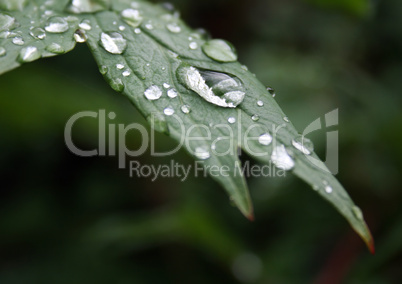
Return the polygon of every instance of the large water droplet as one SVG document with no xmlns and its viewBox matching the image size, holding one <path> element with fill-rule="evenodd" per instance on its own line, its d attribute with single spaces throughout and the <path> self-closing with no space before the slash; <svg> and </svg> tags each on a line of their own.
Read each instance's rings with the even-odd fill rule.
<svg viewBox="0 0 402 284">
<path fill-rule="evenodd" d="M 15 18 L 10 16 L 6 14 L 0 13 L 0 31 L 9 31 L 19 26 Z"/>
<path fill-rule="evenodd" d="M 181 31 L 181 27 L 176 23 L 170 23 L 166 25 L 166 27 L 170 32 L 175 33 L 180 33 Z"/>
<path fill-rule="evenodd" d="M 108 7 L 108 1 L 106 0 L 71 0 L 68 6 L 67 7 L 67 11 L 77 14 L 84 13 L 91 13 L 107 9 Z"/>
<path fill-rule="evenodd" d="M 257 105 L 260 107 L 264 106 L 264 105 L 263 101 L 259 100 L 258 102 L 257 100 Z"/>
<path fill-rule="evenodd" d="M 46 31 L 52 33 L 61 33 L 66 32 L 69 28 L 68 22 L 63 18 L 59 17 L 53 17 L 51 18 L 50 18 L 45 28 Z"/>
<path fill-rule="evenodd" d="M 149 100 L 155 100 L 159 99 L 162 95 L 162 91 L 161 90 L 158 86 L 154 85 L 150 87 L 144 92 L 145 97 Z"/>
<path fill-rule="evenodd" d="M 273 139 L 271 135 L 267 133 L 260 135 L 258 139 L 258 140 L 261 145 L 265 145 L 266 146 L 270 144 L 271 144 L 271 143 Z"/>
<path fill-rule="evenodd" d="M 122 72 L 122 75 L 125 77 L 127 77 L 131 75 L 131 71 L 127 70 L 126 70 Z"/>
<path fill-rule="evenodd" d="M 0 46 L 0 57 L 2 57 L 6 55 L 6 53 L 7 53 L 5 48 Z"/>
<path fill-rule="evenodd" d="M 21 45 L 20 46 L 25 44 L 25 43 L 22 37 L 16 37 L 12 39 L 13 44 L 17 45 Z"/>
<path fill-rule="evenodd" d="M 75 41 L 78 43 L 82 43 L 86 42 L 87 38 L 83 30 L 78 29 L 77 31 L 76 29 L 76 31 L 73 36 L 74 36 Z"/>
<path fill-rule="evenodd" d="M 164 114 L 168 116 L 170 116 L 174 114 L 175 112 L 173 108 L 169 107 L 168 107 L 164 109 Z"/>
<path fill-rule="evenodd" d="M 313 151 L 314 150 L 314 146 L 311 140 L 300 135 L 301 136 L 297 136 L 296 138 L 292 140 L 292 144 L 296 149 L 300 151 L 304 154 L 306 155 L 310 155 Z"/>
<path fill-rule="evenodd" d="M 232 62 L 237 60 L 237 55 L 235 50 L 233 46 L 229 43 L 223 40 L 217 39 L 213 39 L 215 40 L 210 40 L 203 44 L 202 49 L 207 56 L 219 62 Z"/>
<path fill-rule="evenodd" d="M 65 53 L 65 50 L 60 44 L 56 43 L 53 43 L 49 44 L 46 48 L 46 50 L 52 53 L 57 54 L 61 54 Z"/>
<path fill-rule="evenodd" d="M 110 53 L 115 54 L 122 54 L 125 50 L 127 47 L 127 42 L 121 34 L 116 32 L 111 32 L 107 33 L 103 32 L 101 34 L 101 38 L 100 43 L 103 48 Z"/>
<path fill-rule="evenodd" d="M 168 97 L 173 98 L 177 97 L 178 94 L 176 90 L 174 89 L 169 89 L 167 93 Z"/>
<path fill-rule="evenodd" d="M 33 38 L 42 40 L 46 38 L 46 33 L 44 29 L 37 27 L 35 28 L 33 28 L 30 32 L 30 34 Z"/>
<path fill-rule="evenodd" d="M 200 70 L 193 67 L 184 66 L 178 69 L 178 75 L 183 84 L 188 88 L 201 96 L 202 98 L 211 103 L 223 107 L 227 107 L 234 108 L 240 104 L 244 99 L 245 93 L 244 87 L 239 78 L 223 73 L 206 70 Z"/>
<path fill-rule="evenodd" d="M 122 11 L 121 15 L 124 21 L 128 24 L 133 27 L 137 27 L 142 23 L 143 19 L 143 18 L 139 10 L 129 8 Z"/>
<path fill-rule="evenodd" d="M 360 220 L 363 220 L 363 215 L 362 211 L 359 207 L 355 206 L 353 206 L 352 209 L 352 211 L 356 218 Z"/>
<path fill-rule="evenodd" d="M 206 147 L 197 147 L 195 150 L 195 155 L 198 159 L 205 160 L 209 158 L 210 158 L 210 153 Z"/>
<path fill-rule="evenodd" d="M 190 49 L 194 50 L 198 48 L 198 46 L 197 42 L 190 42 L 189 47 Z"/>
<path fill-rule="evenodd" d="M 295 165 L 294 161 L 287 152 L 285 146 L 283 145 L 279 145 L 281 146 L 276 146 L 273 150 L 271 157 L 271 160 L 274 165 L 278 168 L 284 170 L 291 170 Z"/>
<path fill-rule="evenodd" d="M 41 57 L 41 53 L 39 51 L 37 47 L 31 46 L 26 47 L 22 48 L 19 54 L 19 58 L 18 56 L 19 61 L 24 63 L 27 62 L 31 62 L 40 58 Z"/>
<path fill-rule="evenodd" d="M 118 92 L 122 92 L 123 91 L 125 87 L 121 79 L 119 78 L 115 78 L 110 81 L 110 85 L 114 90 Z"/>
</svg>

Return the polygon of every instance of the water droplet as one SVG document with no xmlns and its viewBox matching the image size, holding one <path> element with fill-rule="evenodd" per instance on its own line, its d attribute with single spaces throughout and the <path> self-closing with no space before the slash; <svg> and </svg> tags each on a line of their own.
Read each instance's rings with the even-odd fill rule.
<svg viewBox="0 0 402 284">
<path fill-rule="evenodd" d="M 136 28 L 135 30 L 134 28 L 134 33 L 139 34 L 141 33 L 141 29 L 140 28 Z"/>
<path fill-rule="evenodd" d="M 174 114 L 175 112 L 173 108 L 169 107 L 168 107 L 164 109 L 164 114 L 168 116 L 170 116 Z"/>
<path fill-rule="evenodd" d="M 12 39 L 13 44 L 17 45 L 21 45 L 20 46 L 25 44 L 25 43 L 22 37 L 16 37 Z"/>
<path fill-rule="evenodd" d="M 118 92 L 122 92 L 123 91 L 125 87 L 121 79 L 119 78 L 115 78 L 110 81 L 110 84 L 113 89 Z"/>
<path fill-rule="evenodd" d="M 3 0 L 1 1 L 0 2 L 0 9 L 8 10 L 11 11 L 18 10 L 22 11 L 28 2 L 27 0 Z"/>
<path fill-rule="evenodd" d="M 241 68 L 246 71 L 248 71 L 249 70 L 247 66 L 246 65 L 242 65 Z"/>
<path fill-rule="evenodd" d="M 161 70 L 165 71 L 166 69 L 166 67 L 162 67 Z"/>
<path fill-rule="evenodd" d="M 104 65 L 100 66 L 99 70 L 102 75 L 104 75 L 108 73 L 108 67 Z"/>
<path fill-rule="evenodd" d="M 78 29 L 79 30 L 76 30 L 73 36 L 76 42 L 78 43 L 82 43 L 86 42 L 87 38 L 85 34 L 82 30 Z"/>
<path fill-rule="evenodd" d="M 280 145 L 275 147 L 272 153 L 271 158 L 272 163 L 278 168 L 284 170 L 291 170 L 294 166 L 295 165 L 294 161 L 287 152 L 285 147 L 284 145 Z"/>
<path fill-rule="evenodd" d="M 325 187 L 325 191 L 328 193 L 332 193 L 333 190 L 331 186 L 330 185 L 326 185 Z"/>
<path fill-rule="evenodd" d="M 164 83 L 163 86 L 166 90 L 167 89 L 171 87 L 170 86 L 168 83 Z"/>
<path fill-rule="evenodd" d="M 180 33 L 181 31 L 181 27 L 176 23 L 170 23 L 166 25 L 166 27 L 170 32 L 175 33 Z"/>
<path fill-rule="evenodd" d="M 121 15 L 124 21 L 131 26 L 136 28 L 137 27 L 142 23 L 143 19 L 143 18 L 139 10 L 130 8 L 122 11 Z"/>
<path fill-rule="evenodd" d="M 320 190 L 319 189 L 319 186 L 317 185 L 313 185 L 313 189 L 316 191 Z"/>
<path fill-rule="evenodd" d="M 264 104 L 260 99 L 258 102 L 257 100 L 257 105 L 260 107 L 264 106 Z"/>
<path fill-rule="evenodd" d="M 2 57 L 6 55 L 6 53 L 7 53 L 5 48 L 4 47 L 0 47 L 0 57 Z"/>
<path fill-rule="evenodd" d="M 67 22 L 64 18 L 58 17 L 54 17 L 50 18 L 45 28 L 46 31 L 52 33 L 61 33 L 66 32 L 69 28 L 69 26 Z"/>
<path fill-rule="evenodd" d="M 121 31 L 123 31 L 127 28 L 125 26 L 121 25 L 120 24 L 119 29 Z"/>
<path fill-rule="evenodd" d="M 234 117 L 230 117 L 229 116 L 228 121 L 230 124 L 234 124 L 236 122 L 236 118 Z"/>
<path fill-rule="evenodd" d="M 167 93 L 168 97 L 173 98 L 177 97 L 178 94 L 176 90 L 174 89 L 169 89 Z"/>
<path fill-rule="evenodd" d="M 258 121 L 260 119 L 259 115 L 255 114 L 251 117 L 253 121 Z"/>
<path fill-rule="evenodd" d="M 217 39 L 212 39 L 214 40 L 210 40 L 203 44 L 202 49 L 205 54 L 209 57 L 219 62 L 232 62 L 237 60 L 237 55 L 235 50 L 233 46 L 229 43 L 223 40 Z"/>
<path fill-rule="evenodd" d="M 10 16 L 6 14 L 0 13 L 0 31 L 9 31 L 19 26 L 19 25 L 15 18 Z"/>
<path fill-rule="evenodd" d="M 69 5 L 67 7 L 67 11 L 77 14 L 84 13 L 91 13 L 107 9 L 108 7 L 108 1 L 102 0 L 71 0 Z"/>
<path fill-rule="evenodd" d="M 116 32 L 111 32 L 107 33 L 103 32 L 101 34 L 101 38 L 100 43 L 103 48 L 110 53 L 115 54 L 122 54 L 125 50 L 127 47 L 127 42 L 121 34 Z"/>
<path fill-rule="evenodd" d="M 173 4 L 169 2 L 165 2 L 160 5 L 169 12 L 174 12 L 175 10 L 175 8 Z"/>
<path fill-rule="evenodd" d="M 304 154 L 306 155 L 310 155 L 314 149 L 314 146 L 311 140 L 300 135 L 301 136 L 298 136 L 294 139 L 292 140 L 292 144 L 296 149 L 300 151 Z"/>
<path fill-rule="evenodd" d="M 131 72 L 128 70 L 126 70 L 121 74 L 125 77 L 127 77 L 131 75 Z"/>
<path fill-rule="evenodd" d="M 208 150 L 204 147 L 197 147 L 195 150 L 195 155 L 198 159 L 205 160 L 209 158 L 210 158 L 210 154 Z"/>
<path fill-rule="evenodd" d="M 356 218 L 360 220 L 363 220 L 363 215 L 362 211 L 359 207 L 355 206 L 353 206 L 352 209 L 352 211 Z"/>
<path fill-rule="evenodd" d="M 239 78 L 228 74 L 207 70 L 200 70 L 193 67 L 186 66 L 178 69 L 178 75 L 184 85 L 191 90 L 195 92 L 207 101 L 218 106 L 234 108 L 242 102 L 245 96 L 245 90 L 243 85 Z"/>
<path fill-rule="evenodd" d="M 41 53 L 39 51 L 37 47 L 31 46 L 26 47 L 22 48 L 19 54 L 19 61 L 24 63 L 25 62 L 31 62 L 40 58 L 41 57 Z"/>
<path fill-rule="evenodd" d="M 189 48 L 193 50 L 197 49 L 198 47 L 198 46 L 197 42 L 192 42 L 189 44 Z"/>
<path fill-rule="evenodd" d="M 154 28 L 152 24 L 153 23 L 148 23 L 144 26 L 149 30 L 153 30 Z"/>
<path fill-rule="evenodd" d="M 271 97 L 275 97 L 276 96 L 275 91 L 273 88 L 269 87 L 267 87 L 267 91 L 273 96 Z"/>
<path fill-rule="evenodd" d="M 162 91 L 161 90 L 158 86 L 154 85 L 150 87 L 144 92 L 145 97 L 149 100 L 155 100 L 159 99 L 162 95 Z"/>
<path fill-rule="evenodd" d="M 92 27 L 89 20 L 85 19 L 79 24 L 79 28 L 84 29 L 82 30 L 87 30 L 87 31 L 92 29 Z"/>
<path fill-rule="evenodd" d="M 267 133 L 260 135 L 258 139 L 258 140 L 261 145 L 265 145 L 266 146 L 270 144 L 271 144 L 271 143 L 273 139 L 271 135 Z"/>
<path fill-rule="evenodd" d="M 190 113 L 191 110 L 189 106 L 188 105 L 185 105 L 181 106 L 181 111 L 186 114 Z"/>
<path fill-rule="evenodd" d="M 290 122 L 289 118 L 286 116 L 282 118 L 284 119 L 283 120 L 288 123 Z"/>
<path fill-rule="evenodd" d="M 122 64 L 116 64 L 116 68 L 119 70 L 123 69 L 125 66 Z"/>
<path fill-rule="evenodd" d="M 46 48 L 46 50 L 52 53 L 57 54 L 61 54 L 65 53 L 65 50 L 64 49 L 60 44 L 56 43 L 53 43 L 49 44 Z"/>
<path fill-rule="evenodd" d="M 44 29 L 37 27 L 35 28 L 33 28 L 30 32 L 30 34 L 33 38 L 42 40 L 46 38 L 46 33 Z"/>
</svg>

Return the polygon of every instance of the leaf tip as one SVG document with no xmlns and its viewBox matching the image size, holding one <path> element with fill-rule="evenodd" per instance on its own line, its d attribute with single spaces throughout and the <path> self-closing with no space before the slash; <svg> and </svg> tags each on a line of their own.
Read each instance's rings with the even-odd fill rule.
<svg viewBox="0 0 402 284">
<path fill-rule="evenodd" d="M 375 245 L 374 240 L 370 232 L 370 237 L 366 242 L 366 244 L 370 252 L 370 253 L 374 255 L 375 253 Z"/>
</svg>

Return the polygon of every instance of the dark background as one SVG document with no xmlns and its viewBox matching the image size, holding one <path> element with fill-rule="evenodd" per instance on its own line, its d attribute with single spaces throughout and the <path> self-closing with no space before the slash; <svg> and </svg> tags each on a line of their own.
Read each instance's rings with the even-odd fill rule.
<svg viewBox="0 0 402 284">
<path fill-rule="evenodd" d="M 80 158 L 71 153 L 64 144 L 64 126 L 68 119 L 78 111 L 103 109 L 117 113 L 116 123 L 146 122 L 124 97 L 112 91 L 104 81 L 84 44 L 69 54 L 29 64 L 0 77 L 0 156 L 1 178 L 0 205 L 0 283 L 336 283 L 397 283 L 402 281 L 402 217 L 401 202 L 402 118 L 400 109 L 402 85 L 402 5 L 399 0 L 376 1 L 354 0 L 267 1 L 259 0 L 216 0 L 190 1 L 172 1 L 191 27 L 205 27 L 214 37 L 227 39 L 237 47 L 239 58 L 264 83 L 275 88 L 277 101 L 299 130 L 303 130 L 309 123 L 335 108 L 339 108 L 340 171 L 337 177 L 363 211 L 376 241 L 377 255 L 370 255 L 362 242 L 338 213 L 301 181 L 292 177 L 278 179 L 255 178 L 248 181 L 255 208 L 256 222 L 249 222 L 232 206 L 223 190 L 210 178 L 191 178 L 183 183 L 177 178 L 158 179 L 155 183 L 147 179 L 130 178 L 127 170 L 118 170 L 117 159 L 113 157 Z M 74 141 L 82 148 L 91 149 L 97 146 L 97 126 L 95 121 L 85 120 L 74 129 Z M 192 164 L 192 159 L 183 150 L 171 157 L 159 158 L 144 155 L 138 160 L 143 164 L 166 164 L 172 159 L 183 164 Z M 325 157 L 325 132 L 311 136 L 319 156 Z M 157 149 L 173 147 L 176 143 L 163 135 L 158 135 Z M 141 143 L 133 133 L 129 138 L 132 149 Z"/>
</svg>

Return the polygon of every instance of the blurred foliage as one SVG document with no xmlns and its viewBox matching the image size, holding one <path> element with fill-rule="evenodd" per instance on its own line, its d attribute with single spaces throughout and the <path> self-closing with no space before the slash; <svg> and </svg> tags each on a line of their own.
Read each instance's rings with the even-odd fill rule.
<svg viewBox="0 0 402 284">
<path fill-rule="evenodd" d="M 295 0 L 277 1 L 272 0 L 192 1 L 171 1 L 181 10 L 184 19 L 194 27 L 205 27 L 216 37 L 228 39 L 238 47 L 240 60 L 262 81 L 276 89 L 276 98 L 298 129 L 302 130 L 312 121 L 337 107 L 340 112 L 340 180 L 367 217 L 377 243 L 377 254 L 372 256 L 342 218 L 302 182 L 292 178 L 253 178 L 249 183 L 255 205 L 256 221 L 251 223 L 230 206 L 222 189 L 209 178 L 193 177 L 182 183 L 178 178 L 162 179 L 152 182 L 146 179 L 130 178 L 127 170 L 118 170 L 117 159 L 113 157 L 80 158 L 69 152 L 64 143 L 64 126 L 69 117 L 80 111 L 104 109 L 117 114 L 115 123 L 145 122 L 123 97 L 113 92 L 103 80 L 84 45 L 64 56 L 32 63 L 0 77 L 0 147 L 1 185 L 0 214 L 0 283 L 306 283 L 398 283 L 402 277 L 402 211 L 401 206 L 402 134 L 401 95 L 402 87 L 402 6 L 399 0 L 377 1 L 369 14 L 344 12 L 348 8 L 328 9 L 334 1 L 320 1 L 320 5 Z M 84 149 L 91 149 L 97 146 L 97 125 L 95 121 L 83 120 L 74 130 L 74 142 Z M 172 159 L 183 164 L 192 164 L 191 158 L 182 151 L 172 157 L 158 158 L 145 155 L 138 160 L 143 164 L 166 164 Z M 325 157 L 325 131 L 311 135 L 319 154 Z M 157 149 L 174 147 L 175 142 L 159 134 Z M 134 134 L 130 137 L 130 147 L 135 148 L 140 142 Z M 359 7 L 368 1 L 347 1 Z"/>
</svg>

